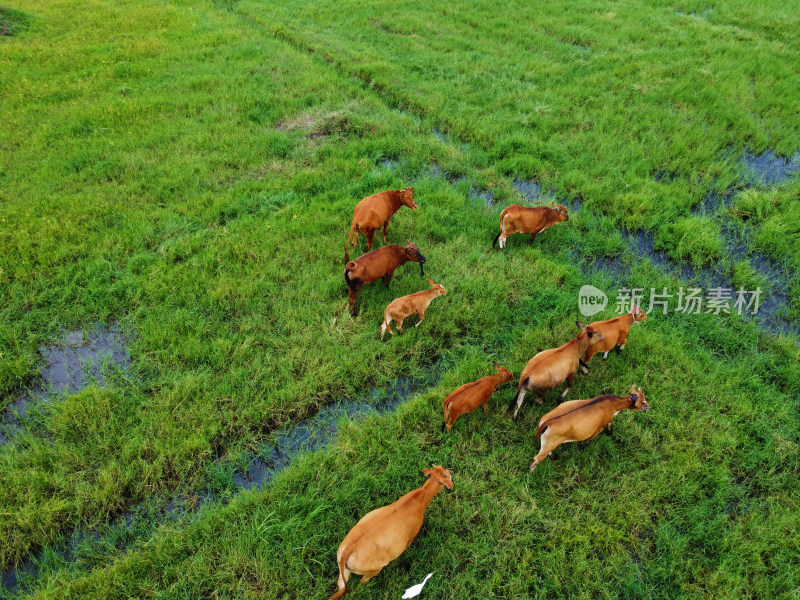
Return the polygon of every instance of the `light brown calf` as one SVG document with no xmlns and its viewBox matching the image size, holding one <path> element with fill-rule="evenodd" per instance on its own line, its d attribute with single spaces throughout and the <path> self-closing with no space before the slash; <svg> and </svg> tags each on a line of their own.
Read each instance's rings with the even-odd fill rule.
<svg viewBox="0 0 800 600">
<path fill-rule="evenodd" d="M 533 391 L 537 396 L 536 401 L 541 404 L 546 393 L 566 380 L 567 386 L 561 396 L 562 401 L 572 387 L 575 373 L 582 355 L 590 345 L 602 341 L 605 337 L 590 325 L 585 326 L 576 320 L 576 324 L 581 330 L 576 338 L 557 348 L 540 352 L 531 359 L 521 373 L 517 396 L 509 405 L 508 412 L 514 407 L 513 418 L 515 419 L 528 391 Z"/>
<path fill-rule="evenodd" d="M 617 413 L 626 409 L 648 412 L 649 406 L 641 389 L 632 384 L 630 396 L 603 395 L 587 400 L 576 400 L 563 403 L 542 417 L 539 423 L 537 434 L 541 440 L 541 448 L 530 466 L 531 474 L 537 465 L 562 443 L 592 440 L 608 425 L 610 431 L 612 420 Z"/>
<path fill-rule="evenodd" d="M 349 532 L 340 545 L 337 554 L 337 561 L 339 568 L 338 591 L 331 596 L 330 600 L 338 600 L 347 590 L 347 583 L 351 573 L 362 575 L 364 583 L 379 573 L 385 566 L 398 557 L 407 549 L 421 529 L 426 508 L 434 496 L 445 486 L 452 490 L 453 484 L 450 472 L 436 464 L 432 469 L 422 469 L 427 479 L 423 486 L 406 494 L 393 503 L 372 511 L 363 517 Z"/>
<path fill-rule="evenodd" d="M 390 326 L 392 320 L 396 321 L 396 327 L 398 332 L 402 332 L 402 326 L 404 319 L 414 314 L 419 315 L 419 321 L 415 327 L 418 327 L 424 319 L 425 312 L 432 300 L 440 295 L 446 295 L 446 290 L 442 285 L 435 283 L 431 280 L 428 281 L 432 289 L 422 291 L 395 299 L 386 307 L 384 315 L 384 321 L 381 327 L 381 339 L 383 340 L 387 329 L 393 336 L 393 332 Z"/>
<path fill-rule="evenodd" d="M 403 247 L 395 245 L 389 245 L 367 253 L 346 264 L 343 274 L 348 290 L 351 315 L 355 316 L 355 301 L 363 284 L 382 279 L 387 288 L 391 280 L 395 269 L 409 261 L 420 263 L 421 276 L 424 276 L 424 269 L 422 265 L 427 261 L 416 245 L 407 240 L 407 245 Z"/>
<path fill-rule="evenodd" d="M 538 234 L 560 222 L 568 220 L 567 210 L 565 206 L 553 203 L 551 207 L 542 206 L 536 207 L 529 207 L 513 204 L 503 210 L 500 216 L 500 233 L 493 239 L 493 248 L 499 239 L 499 249 L 505 248 L 507 238 L 515 233 L 531 234 L 528 244 L 530 244 Z"/>
<path fill-rule="evenodd" d="M 617 353 L 625 348 L 629 331 L 633 324 L 643 322 L 648 318 L 638 305 L 632 305 L 630 313 L 604 321 L 596 322 L 589 324 L 604 335 L 604 340 L 589 347 L 580 363 L 583 372 L 588 373 L 588 363 L 595 353 L 604 352 L 603 359 L 607 360 L 609 352 L 617 346 Z"/>
<path fill-rule="evenodd" d="M 349 261 L 348 247 L 352 238 L 354 248 L 357 244 L 359 232 L 363 232 L 367 240 L 367 249 L 371 250 L 375 231 L 383 225 L 383 242 L 386 243 L 386 235 L 391 217 L 404 205 L 415 211 L 418 207 L 413 198 L 413 188 L 409 187 L 402 190 L 389 190 L 362 199 L 355 207 L 350 232 L 345 249 L 345 262 Z"/>
<path fill-rule="evenodd" d="M 509 370 L 501 367 L 496 362 L 494 366 L 497 370 L 497 374 L 484 377 L 476 381 L 462 385 L 447 396 L 444 401 L 444 421 L 441 429 L 449 432 L 460 415 L 473 411 L 482 404 L 485 411 L 488 415 L 488 399 L 498 386 L 512 380 L 513 376 Z"/>
</svg>

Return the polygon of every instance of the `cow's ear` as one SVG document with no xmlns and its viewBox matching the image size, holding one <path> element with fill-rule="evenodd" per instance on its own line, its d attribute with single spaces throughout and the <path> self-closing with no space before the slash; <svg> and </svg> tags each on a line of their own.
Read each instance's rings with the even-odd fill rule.
<svg viewBox="0 0 800 600">
<path fill-rule="evenodd" d="M 409 187 L 408 189 L 413 192 L 414 188 L 413 187 Z"/>
<path fill-rule="evenodd" d="M 410 246 L 411 242 L 410 239 L 407 238 L 407 244 L 409 244 Z"/>
<path fill-rule="evenodd" d="M 633 393 L 637 392 L 636 391 L 636 385 L 634 384 L 632 384 L 631 391 Z"/>
<path fill-rule="evenodd" d="M 577 327 L 582 330 L 585 326 L 579 321 L 576 320 L 575 322 Z"/>
<path fill-rule="evenodd" d="M 433 280 L 428 280 L 428 283 L 432 286 L 436 285 Z"/>
<path fill-rule="evenodd" d="M 499 364 L 496 362 L 495 361 L 494 366 L 495 368 L 499 370 L 501 368 Z"/>
<path fill-rule="evenodd" d="M 423 474 L 427 477 L 431 475 L 432 471 L 431 469 L 427 468 L 423 468 Z"/>
</svg>

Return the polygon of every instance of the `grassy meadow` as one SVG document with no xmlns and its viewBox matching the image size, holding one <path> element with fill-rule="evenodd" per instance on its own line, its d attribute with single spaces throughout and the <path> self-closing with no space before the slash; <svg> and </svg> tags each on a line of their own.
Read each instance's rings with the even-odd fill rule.
<svg viewBox="0 0 800 600">
<path fill-rule="evenodd" d="M 0 412 L 40 380 L 41 349 L 67 331 L 116 322 L 125 334 L 133 365 L 83 390 L 33 406 L 20 431 L 0 446 L 0 572 L 16 574 L 17 585 L 0 586 L 0 598 L 328 598 L 335 590 L 337 545 L 361 516 L 422 484 L 422 468 L 439 463 L 452 471 L 455 487 L 434 497 L 419 536 L 404 554 L 364 587 L 353 575 L 347 598 L 394 598 L 435 570 L 421 598 L 797 598 L 800 594 L 800 349 L 800 224 L 800 86 L 800 12 L 795 2 L 507 2 L 390 2 L 315 1 L 0 0 Z M 612 317 L 617 287 L 671 289 L 690 286 L 694 276 L 762 290 L 771 308 L 764 318 L 654 311 L 632 331 L 624 353 L 593 358 L 589 375 L 578 373 L 569 400 L 629 391 L 632 381 L 644 388 L 651 411 L 617 415 L 613 435 L 562 447 L 529 477 L 539 417 L 558 402 L 555 390 L 540 407 L 530 394 L 517 422 L 504 416 L 517 383 L 498 388 L 489 409 L 461 417 L 450 435 L 440 433 L 443 397 L 461 384 L 494 372 L 495 360 L 517 375 L 535 352 L 562 344 L 578 332 L 574 323 Z M 390 224 L 388 243 L 414 241 L 428 259 L 423 280 L 415 263 L 398 268 L 388 289 L 378 283 L 363 287 L 351 319 L 341 270 L 353 206 L 366 195 L 413 185 L 418 211 L 400 210 Z M 234 477 L 282 431 L 335 403 L 377 396 L 413 377 L 416 390 L 394 411 L 339 422 L 335 441 L 299 455 L 267 485 L 243 490 Z M 569 206 L 570 218 L 526 245 L 527 236 L 514 235 L 501 253 L 490 248 L 504 206 L 556 200 Z M 449 290 L 431 304 L 422 326 L 380 342 L 382 311 L 391 299 L 427 288 L 429 277 Z M 607 310 L 587 320 L 578 313 L 577 290 L 591 283 L 610 295 Z M 761 178 L 749 158 L 774 151 L 790 177 Z"/>
</svg>

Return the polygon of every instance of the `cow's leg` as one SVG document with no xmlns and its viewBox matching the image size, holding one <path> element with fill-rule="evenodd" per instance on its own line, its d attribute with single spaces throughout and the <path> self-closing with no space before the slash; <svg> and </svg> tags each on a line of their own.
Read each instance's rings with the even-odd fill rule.
<svg viewBox="0 0 800 600">
<path fill-rule="evenodd" d="M 589 370 L 588 363 L 594 355 L 597 352 L 590 347 L 586 351 L 582 359 L 579 360 L 579 363 L 584 374 L 588 374 Z"/>
<path fill-rule="evenodd" d="M 603 355 L 603 359 L 604 361 L 608 359 L 609 351 L 606 351 Z"/>
<path fill-rule="evenodd" d="M 358 225 L 356 225 L 355 230 L 355 234 L 353 239 L 352 246 L 355 248 L 357 245 L 359 232 L 359 228 Z"/>
<path fill-rule="evenodd" d="M 390 219 L 386 219 L 388 220 L 384 223 L 383 232 L 383 241 L 385 245 L 387 241 L 386 237 Z"/>
<path fill-rule="evenodd" d="M 505 248 L 507 237 L 509 237 L 502 233 L 501 234 L 498 240 L 499 249 L 501 249 Z"/>
<path fill-rule="evenodd" d="M 527 244 L 530 245 L 531 245 L 537 235 L 537 233 L 532 233 Z"/>
<path fill-rule="evenodd" d="M 404 317 L 400 317 L 402 318 L 396 319 L 396 328 L 398 332 L 403 332 L 402 327 L 404 319 Z"/>
<path fill-rule="evenodd" d="M 363 576 L 361 580 L 361 584 L 363 584 L 367 582 L 372 578 L 379 574 L 379 573 L 381 569 L 378 569 L 378 570 L 370 572 L 363 573 Z"/>
<path fill-rule="evenodd" d="M 356 316 L 355 305 L 356 299 L 360 288 L 352 289 L 354 288 L 348 288 L 349 298 L 350 310 L 351 316 Z"/>
<path fill-rule="evenodd" d="M 417 313 L 419 316 L 419 321 L 415 326 L 415 327 L 419 327 L 420 323 L 421 324 L 425 317 L 425 315 L 424 311 Z"/>
<path fill-rule="evenodd" d="M 483 407 L 485 414 L 488 414 L 488 397 L 483 403 Z"/>
<path fill-rule="evenodd" d="M 386 287 L 388 287 L 391 280 L 393 276 L 393 272 L 389 272 L 383 276 L 382 280 Z"/>
<path fill-rule="evenodd" d="M 365 231 L 365 235 L 367 239 L 367 247 L 368 251 L 372 249 L 373 243 L 373 239 L 375 231 L 375 229 L 369 229 Z"/>
<path fill-rule="evenodd" d="M 562 401 L 563 400 L 571 389 L 573 385 L 574 381 L 574 373 L 569 374 L 566 379 L 567 383 L 567 387 L 562 393 L 560 397 Z"/>
<path fill-rule="evenodd" d="M 528 473 L 532 473 L 538 464 L 552 452 L 559 444 L 550 433 L 550 429 L 548 427 L 542 434 L 540 438 L 541 442 L 541 448 L 538 454 L 534 458 Z"/>
<path fill-rule="evenodd" d="M 627 334 L 625 337 L 619 340 L 618 339 L 618 344 L 617 351 L 620 352 L 625 348 L 627 341 Z"/>
<path fill-rule="evenodd" d="M 613 434 L 613 422 L 614 421 L 610 422 L 606 425 L 606 430 L 609 436 Z"/>
</svg>

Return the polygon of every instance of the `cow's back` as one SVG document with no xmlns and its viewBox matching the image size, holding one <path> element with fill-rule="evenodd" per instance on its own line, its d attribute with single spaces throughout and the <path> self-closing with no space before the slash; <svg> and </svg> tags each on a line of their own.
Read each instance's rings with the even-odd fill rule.
<svg viewBox="0 0 800 600">
<path fill-rule="evenodd" d="M 391 208 L 392 204 L 391 197 L 394 191 L 385 191 L 362 199 L 356 206 L 354 210 L 354 218 L 359 224 L 368 223 L 374 225 L 382 225 L 391 215 Z"/>
</svg>

